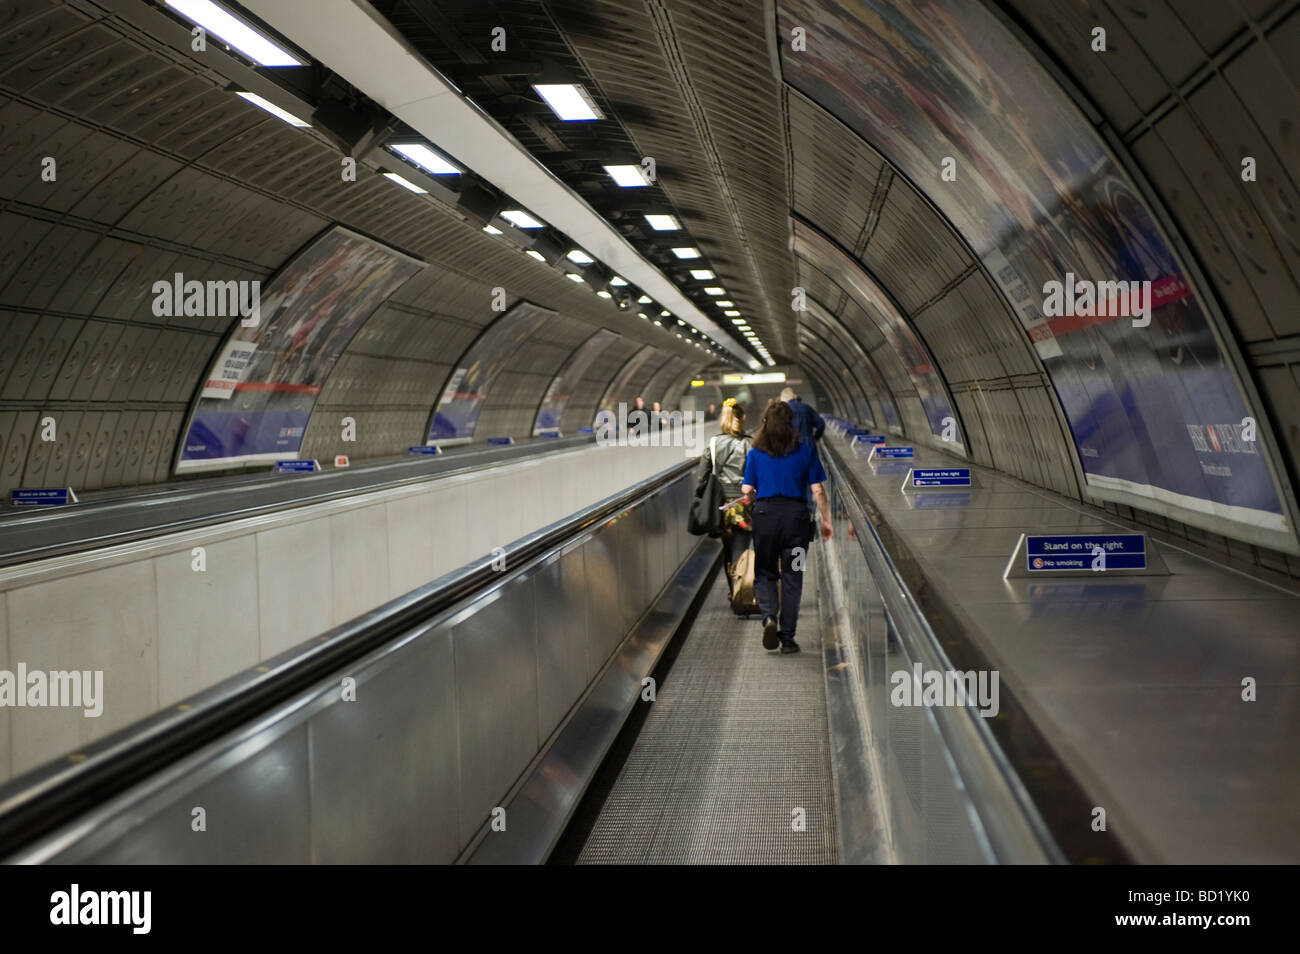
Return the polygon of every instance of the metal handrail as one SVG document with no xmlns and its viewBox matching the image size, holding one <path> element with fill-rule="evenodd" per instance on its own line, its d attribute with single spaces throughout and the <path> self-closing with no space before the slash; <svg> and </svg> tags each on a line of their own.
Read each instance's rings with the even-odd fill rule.
<svg viewBox="0 0 1300 954">
<path fill-rule="evenodd" d="M 971 800 L 992 853 L 998 861 L 1012 863 L 1063 863 L 1067 860 L 985 720 L 969 702 L 962 706 L 930 708 L 948 753 Z M 822 443 L 830 451 L 821 455 L 835 490 L 843 500 L 868 567 L 897 636 L 910 657 L 937 671 L 953 671 L 953 664 L 889 554 L 838 459 L 838 450 L 828 441 Z"/>
<path fill-rule="evenodd" d="M 321 681 L 455 607 L 490 590 L 606 520 L 636 506 L 695 468 L 693 457 L 503 547 L 506 572 L 499 570 L 503 554 L 487 555 L 214 686 L 84 747 L 80 752 L 54 760 L 0 786 L 0 858 L 8 857 L 35 839 L 50 834 L 97 806 L 225 735 L 289 704 Z"/>
</svg>

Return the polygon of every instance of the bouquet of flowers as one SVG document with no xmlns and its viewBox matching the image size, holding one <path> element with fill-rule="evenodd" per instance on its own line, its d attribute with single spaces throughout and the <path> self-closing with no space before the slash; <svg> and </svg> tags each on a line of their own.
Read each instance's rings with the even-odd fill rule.
<svg viewBox="0 0 1300 954">
<path fill-rule="evenodd" d="M 723 512 L 723 527 L 746 531 L 752 531 L 753 527 L 751 505 L 741 497 Z"/>
</svg>

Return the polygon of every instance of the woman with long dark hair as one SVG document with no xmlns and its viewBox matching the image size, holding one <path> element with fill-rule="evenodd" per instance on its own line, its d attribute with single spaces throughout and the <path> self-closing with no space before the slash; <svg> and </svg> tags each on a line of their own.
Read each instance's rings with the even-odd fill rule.
<svg viewBox="0 0 1300 954">
<path fill-rule="evenodd" d="M 824 482 L 826 476 L 814 446 L 801 442 L 790 405 L 774 399 L 767 404 L 746 461 L 742 491 L 753 503 L 756 597 L 763 616 L 762 645 L 769 650 L 779 647 L 783 655 L 800 651 L 795 636 L 806 558 L 812 532 L 806 501 L 810 488 L 821 516 L 821 537 L 829 540 L 833 534 Z M 778 620 L 778 582 L 780 588 Z"/>
</svg>

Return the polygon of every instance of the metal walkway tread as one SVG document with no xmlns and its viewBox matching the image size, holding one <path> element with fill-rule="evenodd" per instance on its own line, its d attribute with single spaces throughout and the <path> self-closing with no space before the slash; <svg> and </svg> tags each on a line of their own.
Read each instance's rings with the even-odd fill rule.
<svg viewBox="0 0 1300 954">
<path fill-rule="evenodd" d="M 803 651 L 790 657 L 762 650 L 760 620 L 736 618 L 725 601 L 725 575 L 720 573 L 688 634 L 578 858 L 578 863 L 835 864 L 836 840 L 825 695 L 815 581 L 806 580 L 798 640 Z"/>
</svg>

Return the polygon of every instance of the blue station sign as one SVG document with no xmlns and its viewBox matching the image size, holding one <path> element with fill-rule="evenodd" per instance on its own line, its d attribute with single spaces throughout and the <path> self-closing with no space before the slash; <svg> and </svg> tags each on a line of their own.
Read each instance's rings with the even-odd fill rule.
<svg viewBox="0 0 1300 954">
<path fill-rule="evenodd" d="M 10 502 L 12 506 L 61 506 L 76 502 L 75 496 L 69 488 L 30 488 L 28 489 L 14 489 L 10 491 Z"/>
<path fill-rule="evenodd" d="M 1141 533 L 1113 534 L 1061 535 L 1027 535 L 1025 551 L 1028 572 L 1035 573 L 1123 570 L 1147 570 L 1146 535 Z"/>
<path fill-rule="evenodd" d="M 911 486 L 919 488 L 924 487 L 971 487 L 971 468 L 925 469 L 916 468 L 912 470 Z"/>
<path fill-rule="evenodd" d="M 892 446 L 880 445 L 875 448 L 873 459 L 907 459 L 914 458 L 915 452 L 913 446 Z"/>
</svg>

